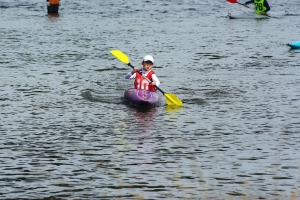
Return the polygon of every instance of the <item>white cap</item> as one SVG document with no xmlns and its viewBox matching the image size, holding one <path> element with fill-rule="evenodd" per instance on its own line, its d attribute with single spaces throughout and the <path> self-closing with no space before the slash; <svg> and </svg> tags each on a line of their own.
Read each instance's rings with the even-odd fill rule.
<svg viewBox="0 0 300 200">
<path fill-rule="evenodd" d="M 154 60 L 152 56 L 150 55 L 146 55 L 143 59 L 144 62 L 149 61 L 151 61 L 154 65 Z"/>
</svg>

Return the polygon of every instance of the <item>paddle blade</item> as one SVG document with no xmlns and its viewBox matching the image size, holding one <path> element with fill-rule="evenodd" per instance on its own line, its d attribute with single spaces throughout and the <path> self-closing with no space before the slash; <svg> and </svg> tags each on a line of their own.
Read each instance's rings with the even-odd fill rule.
<svg viewBox="0 0 300 200">
<path fill-rule="evenodd" d="M 126 64 L 129 64 L 130 60 L 129 62 L 129 59 L 126 54 L 125 54 L 119 50 L 113 50 L 109 52 L 112 54 L 122 62 Z"/>
<path fill-rule="evenodd" d="M 236 0 L 226 0 L 227 2 L 234 3 L 238 3 L 238 1 Z"/>
<path fill-rule="evenodd" d="M 182 101 L 177 97 L 173 94 L 170 94 L 164 93 L 165 98 L 166 96 L 166 101 L 168 105 L 173 105 L 174 107 L 174 105 L 178 106 L 182 106 Z"/>
</svg>

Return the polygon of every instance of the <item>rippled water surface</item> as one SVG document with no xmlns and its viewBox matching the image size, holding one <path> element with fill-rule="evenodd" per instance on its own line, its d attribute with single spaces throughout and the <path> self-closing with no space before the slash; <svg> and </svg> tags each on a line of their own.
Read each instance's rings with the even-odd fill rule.
<svg viewBox="0 0 300 200">
<path fill-rule="evenodd" d="M 85 0 L 78 2 L 62 1 L 59 16 L 47 16 L 44 2 L 29 3 L 23 0 L 2 1 L 0 3 L 0 41 L 1 51 L 0 68 L 1 72 L 0 83 L 0 199 L 191 199 L 300 199 L 300 73 L 299 66 L 300 54 L 298 50 L 290 50 L 286 43 L 300 40 L 299 1 L 293 0 L 284 3 L 278 0 L 268 0 L 274 11 L 289 10 L 288 16 L 260 20 L 229 20 L 226 13 L 246 11 L 244 7 L 221 1 L 202 1 L 176 0 L 168 1 L 120 0 L 112 1 Z M 110 54 L 111 49 L 118 49 L 126 53 L 133 65 L 140 66 L 142 57 L 147 54 L 153 55 L 155 60 L 155 71 L 161 82 L 160 89 L 174 94 L 183 101 L 183 108 L 170 108 L 164 103 L 160 106 L 145 110 L 130 107 L 124 102 L 123 91 L 133 85 L 132 81 L 125 80 L 124 75 L 131 69 Z"/>
</svg>

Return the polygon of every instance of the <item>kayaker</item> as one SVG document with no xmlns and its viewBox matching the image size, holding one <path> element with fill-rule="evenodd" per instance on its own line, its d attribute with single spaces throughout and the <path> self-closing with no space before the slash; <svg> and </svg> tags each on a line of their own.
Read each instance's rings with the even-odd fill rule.
<svg viewBox="0 0 300 200">
<path fill-rule="evenodd" d="M 267 1 L 268 0 L 251 0 L 244 3 L 245 8 L 246 7 L 248 7 L 248 4 L 254 3 L 254 10 L 255 14 L 267 15 L 267 12 L 270 11 L 270 7 Z"/>
<path fill-rule="evenodd" d="M 47 10 L 48 14 L 58 14 L 58 10 L 60 5 L 60 0 L 46 0 L 47 4 Z"/>
<path fill-rule="evenodd" d="M 157 90 L 155 86 L 159 86 L 160 82 L 155 73 L 152 69 L 154 64 L 154 60 L 152 56 L 150 55 L 146 55 L 143 59 L 142 63 L 143 67 L 142 69 L 139 69 L 136 67 L 130 72 L 125 75 L 125 78 L 128 79 L 135 79 L 134 86 L 134 88 L 142 89 L 146 90 L 155 91 Z M 150 81 L 150 82 L 148 81 L 149 79 Z"/>
</svg>

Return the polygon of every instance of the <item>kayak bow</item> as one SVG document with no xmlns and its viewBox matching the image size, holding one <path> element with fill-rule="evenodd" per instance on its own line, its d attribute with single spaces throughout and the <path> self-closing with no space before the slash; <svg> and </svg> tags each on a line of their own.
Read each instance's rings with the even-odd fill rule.
<svg viewBox="0 0 300 200">
<path fill-rule="evenodd" d="M 128 88 L 130 89 L 126 89 L 124 93 L 124 97 L 125 99 L 130 105 L 140 107 L 153 107 L 158 106 L 161 102 L 161 95 L 159 95 L 159 93 L 152 91 L 140 89 L 132 88 Z"/>
</svg>

